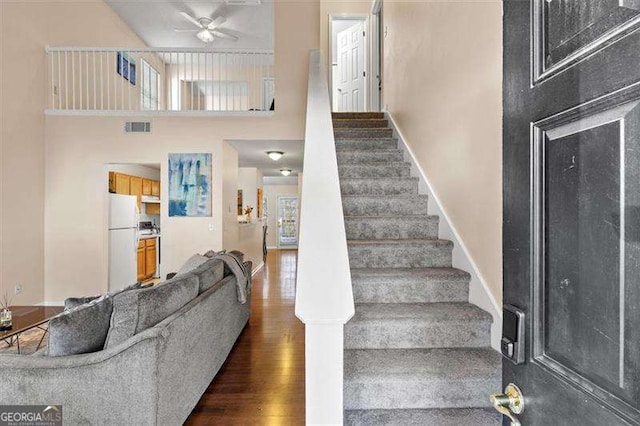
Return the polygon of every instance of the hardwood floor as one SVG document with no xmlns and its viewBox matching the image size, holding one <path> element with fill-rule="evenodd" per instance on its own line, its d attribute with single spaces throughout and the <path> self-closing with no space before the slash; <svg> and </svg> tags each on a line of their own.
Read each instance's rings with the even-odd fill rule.
<svg viewBox="0 0 640 426">
<path fill-rule="evenodd" d="M 269 250 L 265 267 L 253 277 L 252 309 L 250 322 L 238 339 L 226 362 L 211 384 L 186 422 L 187 425 L 303 425 L 305 416 L 304 405 L 305 398 L 304 365 L 304 325 L 294 316 L 294 308 L 297 250 Z"/>
</svg>

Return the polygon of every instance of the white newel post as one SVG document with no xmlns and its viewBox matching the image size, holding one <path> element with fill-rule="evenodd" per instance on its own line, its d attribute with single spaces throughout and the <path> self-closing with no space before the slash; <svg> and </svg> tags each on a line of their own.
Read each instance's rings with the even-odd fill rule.
<svg viewBox="0 0 640 426">
<path fill-rule="evenodd" d="M 311 425 L 342 425 L 343 419 L 343 323 L 335 324 L 307 324 L 305 328 L 305 363 L 306 385 L 306 424 Z"/>
</svg>

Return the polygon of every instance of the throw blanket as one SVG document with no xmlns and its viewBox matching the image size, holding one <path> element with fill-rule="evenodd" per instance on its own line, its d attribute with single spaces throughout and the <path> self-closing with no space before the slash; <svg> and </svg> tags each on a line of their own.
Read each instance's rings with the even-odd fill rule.
<svg viewBox="0 0 640 426">
<path fill-rule="evenodd" d="M 237 291 L 238 301 L 242 304 L 246 303 L 247 297 L 250 293 L 251 289 L 251 271 L 248 270 L 237 256 L 231 253 L 218 253 L 211 257 L 214 259 L 219 259 L 223 261 L 226 267 L 228 267 L 235 276 L 237 284 Z"/>
</svg>

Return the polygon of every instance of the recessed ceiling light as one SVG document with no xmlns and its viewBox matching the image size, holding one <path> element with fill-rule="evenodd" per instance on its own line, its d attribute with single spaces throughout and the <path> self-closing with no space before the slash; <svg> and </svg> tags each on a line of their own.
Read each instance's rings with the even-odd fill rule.
<svg viewBox="0 0 640 426">
<path fill-rule="evenodd" d="M 281 169 L 280 171 L 283 176 L 289 176 L 292 172 L 292 170 L 290 169 Z"/>
<path fill-rule="evenodd" d="M 272 160 L 277 161 L 284 155 L 284 153 L 280 151 L 268 151 L 267 154 Z"/>
</svg>

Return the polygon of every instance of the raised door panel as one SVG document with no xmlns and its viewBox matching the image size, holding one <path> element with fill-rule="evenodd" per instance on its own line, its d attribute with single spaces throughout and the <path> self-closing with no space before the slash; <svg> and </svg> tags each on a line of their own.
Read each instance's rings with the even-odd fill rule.
<svg viewBox="0 0 640 426">
<path fill-rule="evenodd" d="M 115 194 L 130 195 L 130 176 L 125 174 L 117 173 L 115 175 Z"/>
<path fill-rule="evenodd" d="M 160 197 L 160 182 L 155 180 L 154 180 L 152 181 L 151 182 L 151 195 L 156 197 Z"/>
<path fill-rule="evenodd" d="M 146 258 L 145 254 L 146 250 L 143 248 L 137 250 L 137 277 L 138 281 L 143 281 L 146 277 Z"/>
<path fill-rule="evenodd" d="M 534 82 L 549 77 L 577 63 L 592 53 L 605 47 L 640 27 L 640 0 L 533 0 L 534 42 L 533 48 Z"/>
<path fill-rule="evenodd" d="M 152 181 L 149 179 L 143 179 L 142 182 L 142 195 L 148 196 L 152 195 Z"/>
<path fill-rule="evenodd" d="M 150 247 L 148 245 L 145 251 L 145 277 L 150 278 L 154 276 L 157 270 L 156 265 L 156 254 L 155 239 L 153 239 L 154 245 Z"/>
</svg>

